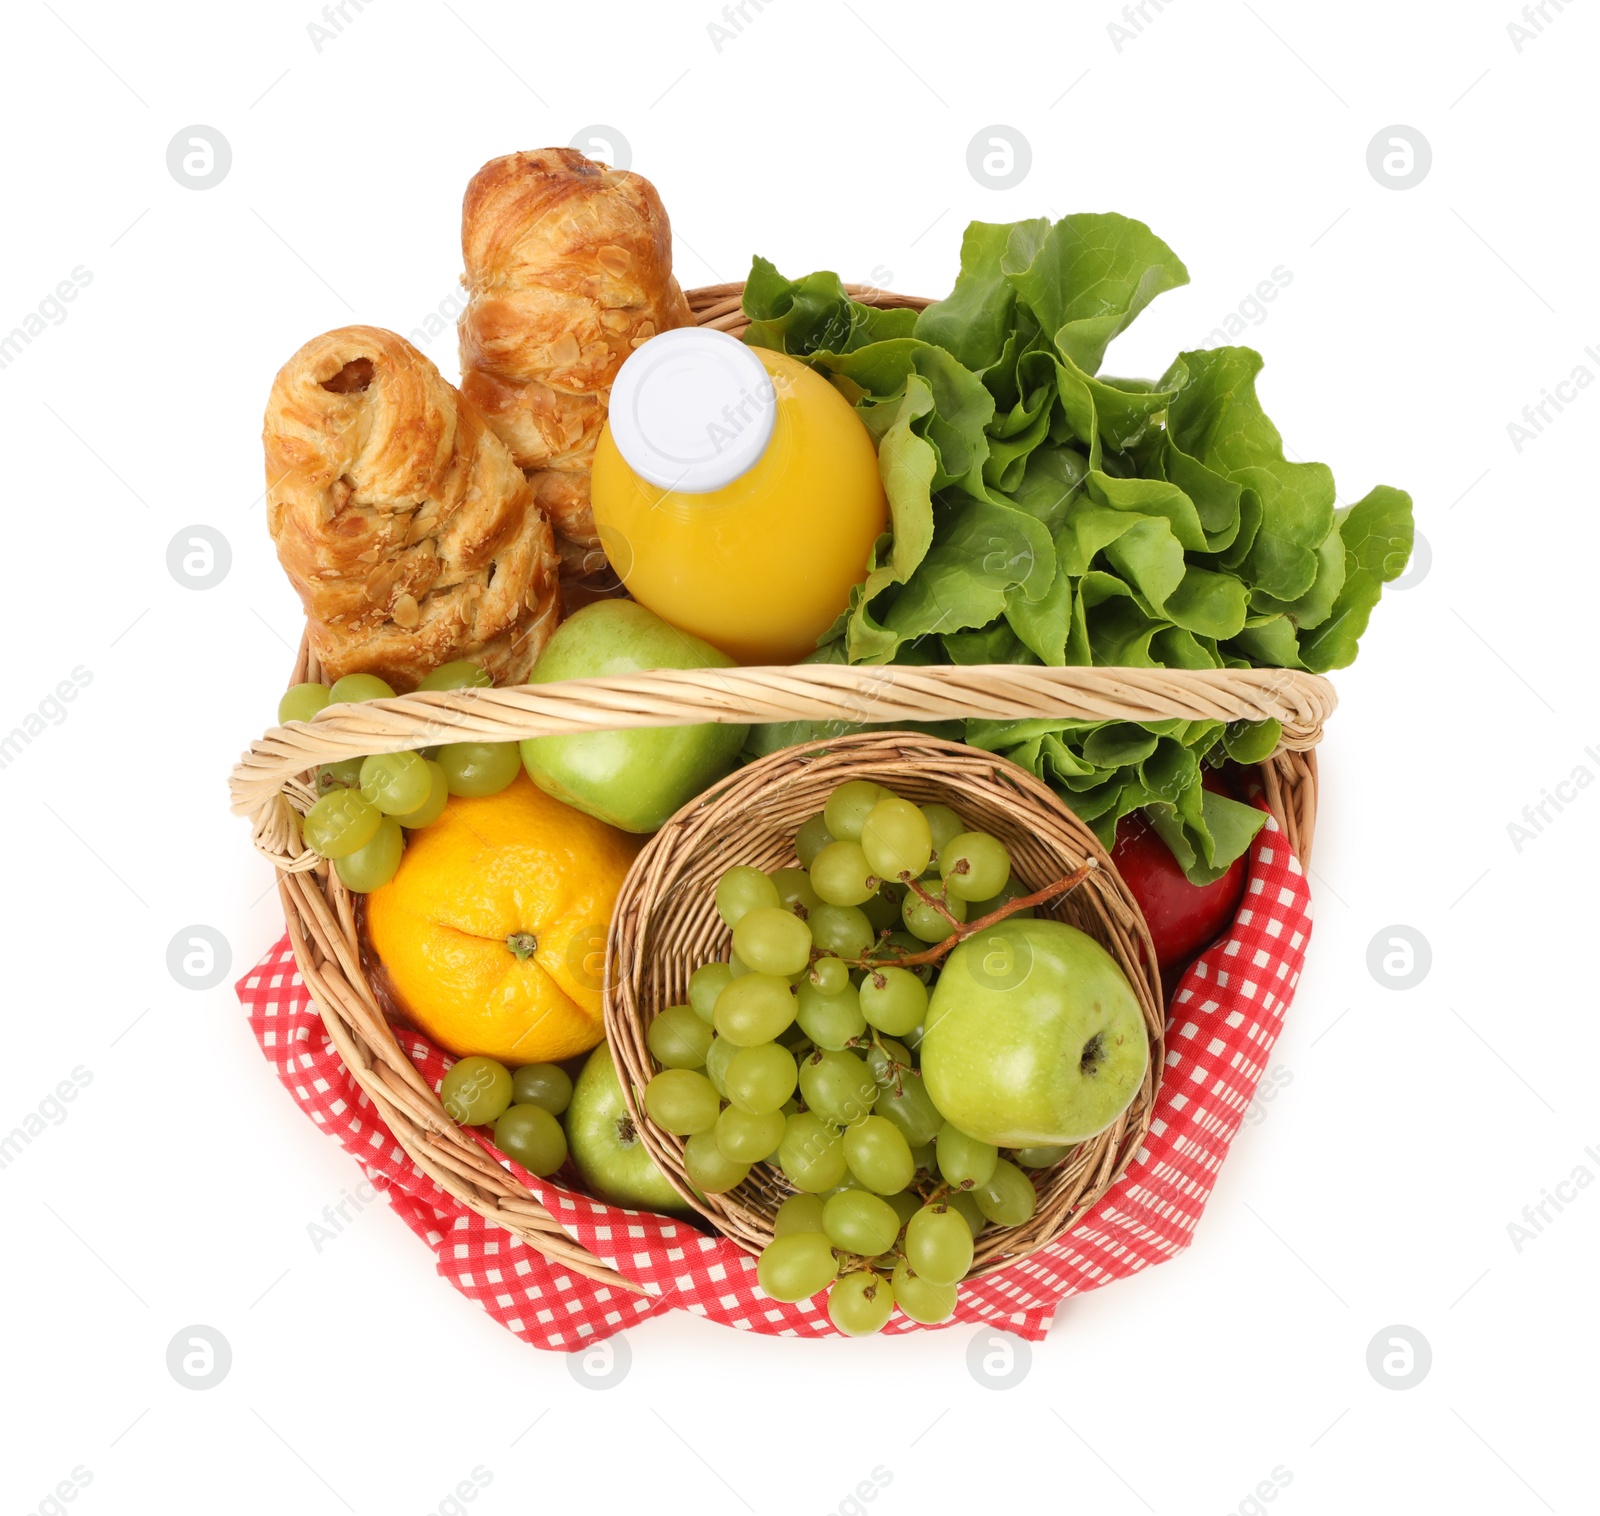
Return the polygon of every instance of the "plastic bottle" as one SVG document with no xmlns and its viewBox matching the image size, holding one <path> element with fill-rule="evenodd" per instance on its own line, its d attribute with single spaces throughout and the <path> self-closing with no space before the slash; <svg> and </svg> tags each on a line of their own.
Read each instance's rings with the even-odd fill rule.
<svg viewBox="0 0 1600 1516">
<path fill-rule="evenodd" d="M 887 506 L 872 439 L 850 405 L 825 379 L 794 358 L 746 345 L 715 330 L 688 328 L 664 332 L 644 344 L 623 363 L 612 390 L 608 420 L 597 445 L 591 484 L 593 511 L 603 549 L 632 596 L 674 626 L 703 638 L 742 664 L 795 663 L 812 650 L 848 605 L 851 587 L 865 578 L 870 549 L 886 524 Z"/>
</svg>

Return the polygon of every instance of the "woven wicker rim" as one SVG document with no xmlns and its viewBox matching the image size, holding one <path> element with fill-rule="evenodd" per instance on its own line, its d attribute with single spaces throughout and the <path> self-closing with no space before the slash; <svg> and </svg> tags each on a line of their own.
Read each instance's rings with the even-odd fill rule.
<svg viewBox="0 0 1600 1516">
<path fill-rule="evenodd" d="M 833 720 L 889 726 L 970 716 L 1147 721 L 1176 717 L 1223 721 L 1277 719 L 1284 730 L 1279 750 L 1258 768 L 1265 801 L 1301 861 L 1309 860 L 1316 812 L 1316 745 L 1337 701 L 1331 683 L 1315 674 L 1275 669 L 1201 670 L 997 666 L 860 668 L 811 666 L 678 671 L 505 689 L 438 692 L 328 708 L 312 722 L 275 727 L 252 743 L 230 775 L 232 810 L 250 820 L 255 848 L 279 870 L 279 891 L 298 968 L 339 1054 L 401 1146 L 430 1178 L 463 1204 L 574 1271 L 617 1288 L 640 1288 L 583 1249 L 472 1135 L 453 1123 L 396 1038 L 362 969 L 354 899 L 327 865 L 301 845 L 296 820 L 317 798 L 306 780 L 314 766 L 354 756 L 464 740 L 509 740 L 576 731 L 713 721 Z M 739 308 L 741 284 L 688 292 L 698 323 L 739 335 L 747 324 Z M 1053 1173 L 1047 1198 L 1051 1216 L 1080 1214 L 1119 1172 L 1116 1155 L 1102 1184 L 1098 1167 L 1072 1203 L 1057 1205 L 1060 1177 Z M 928 301 L 851 285 L 855 297 L 883 307 L 922 308 Z M 303 643 L 290 682 L 321 677 L 315 659 Z M 647 857 L 662 855 L 652 843 L 623 887 L 631 911 Z M 854 740 L 862 745 L 889 739 L 930 751 L 930 740 L 890 732 Z M 726 797 L 751 770 L 746 768 L 710 795 Z M 760 1237 L 759 1222 L 751 1236 L 729 1233 L 747 1246 Z M 1078 1172 L 1076 1154 L 1061 1167 Z M 987 1267 L 1005 1262 L 991 1252 Z"/>
</svg>

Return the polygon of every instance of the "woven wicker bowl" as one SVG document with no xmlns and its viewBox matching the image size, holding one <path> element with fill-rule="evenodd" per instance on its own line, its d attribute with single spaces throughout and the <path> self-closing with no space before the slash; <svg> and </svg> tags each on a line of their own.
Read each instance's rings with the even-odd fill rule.
<svg viewBox="0 0 1600 1516">
<path fill-rule="evenodd" d="M 300 972 L 340 1055 L 396 1139 L 425 1173 L 463 1204 L 583 1275 L 626 1289 L 639 1288 L 578 1246 L 533 1196 L 450 1119 L 397 1040 L 362 967 L 354 899 L 322 860 L 303 848 L 296 819 L 317 798 L 306 782 L 316 764 L 452 741 L 503 741 L 569 732 L 697 722 L 872 721 L 884 734 L 835 742 L 826 761 L 786 752 L 741 771 L 699 803 L 762 817 L 769 834 L 743 823 L 728 834 L 753 851 L 719 855 L 719 861 L 788 861 L 775 835 L 820 805 L 800 798 L 807 784 L 826 781 L 821 763 L 899 751 L 883 781 L 914 796 L 941 794 L 972 821 L 995 828 L 1016 852 L 1021 878 L 1048 883 L 1057 860 L 1099 854 L 1092 838 L 1031 778 L 1005 761 L 900 732 L 909 723 L 973 717 L 1151 721 L 1176 717 L 1221 721 L 1277 719 L 1284 729 L 1280 751 L 1258 768 L 1265 800 L 1301 860 L 1308 859 L 1316 808 L 1315 746 L 1336 703 L 1331 684 L 1316 676 L 1291 671 L 993 667 L 867 668 L 806 665 L 788 668 L 673 671 L 509 689 L 441 692 L 328 708 L 312 722 L 274 728 L 251 744 L 229 780 L 233 811 L 250 819 L 256 849 L 279 870 L 280 896 Z M 619 972 L 607 994 L 625 1076 L 646 1073 L 642 1018 L 672 1001 L 655 999 L 661 987 L 680 995 L 687 957 L 719 944 L 708 923 L 691 925 L 692 903 L 661 900 L 649 881 L 690 832 L 703 842 L 712 834 L 691 807 L 642 853 L 625 887 L 618 919 L 623 934 L 675 931 L 660 987 Z M 1113 1135 L 1086 1145 L 1050 1174 L 1036 1223 L 986 1242 L 978 1268 L 1002 1263 L 1001 1251 L 1036 1247 L 1045 1227 L 1067 1225 L 1125 1164 L 1148 1106 L 1149 1090 Z M 1160 1038 L 1144 928 L 1109 869 L 1070 900 L 1063 915 L 1111 942 L 1144 998 L 1153 1038 Z M 760 1245 L 773 1197 L 758 1183 L 723 1214 L 706 1213 L 746 1247 Z M 739 333 L 739 286 L 729 284 L 689 295 L 700 323 Z M 926 302 L 856 289 L 856 296 L 881 305 L 920 306 Z M 291 682 L 321 677 L 314 659 L 303 646 Z M 1020 835 L 1016 820 L 1034 806 L 1045 831 Z M 780 770 L 789 777 L 757 806 L 755 789 Z M 668 1141 L 646 1127 L 647 1143 L 665 1160 Z"/>
<path fill-rule="evenodd" d="M 606 1030 L 631 1111 L 649 1152 L 687 1201 L 728 1236 L 754 1252 L 771 1240 L 775 1209 L 792 1189 L 776 1170 L 759 1164 L 736 1190 L 701 1199 L 684 1177 L 684 1139 L 661 1132 L 645 1115 L 639 1093 L 656 1071 L 645 1041 L 649 1022 L 663 1009 L 686 1000 L 688 975 L 707 959 L 726 956 L 732 937 L 716 913 L 712 892 L 722 871 L 737 863 L 768 870 L 798 863 L 791 841 L 800 823 L 820 809 L 833 788 L 851 779 L 871 779 L 918 803 L 947 803 L 969 826 L 997 835 L 1013 854 L 1015 874 L 1032 891 L 1061 878 L 1091 858 L 1099 867 L 1055 908 L 1037 911 L 1080 927 L 1107 948 L 1128 975 L 1143 1009 L 1151 1055 L 1146 1077 L 1129 1110 L 1110 1129 L 1078 1147 L 1044 1177 L 1038 1210 L 1027 1225 L 987 1230 L 978 1239 L 972 1274 L 987 1272 L 1055 1238 L 1111 1185 L 1137 1150 L 1148 1128 L 1162 1066 L 1163 1026 L 1159 973 L 1143 918 L 1092 832 L 1031 775 L 1008 761 L 965 747 L 899 731 L 789 748 L 738 772 L 660 829 L 623 885 L 612 924 L 606 985 Z"/>
</svg>

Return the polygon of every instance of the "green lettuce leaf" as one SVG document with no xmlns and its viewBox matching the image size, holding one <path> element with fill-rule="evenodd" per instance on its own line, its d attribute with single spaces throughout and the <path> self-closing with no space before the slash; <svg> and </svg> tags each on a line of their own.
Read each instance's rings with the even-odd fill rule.
<svg viewBox="0 0 1600 1516">
<path fill-rule="evenodd" d="M 1291 462 L 1256 393 L 1261 356 L 1237 346 L 1181 353 L 1159 381 L 1101 374 L 1109 345 L 1157 294 L 1188 282 L 1184 264 L 1145 224 L 1115 214 L 968 226 L 951 295 L 920 313 L 883 310 L 853 300 L 836 274 L 824 270 L 791 280 L 757 258 L 746 287 L 747 341 L 801 357 L 851 402 L 875 441 L 891 516 L 849 604 L 815 656 L 833 661 L 1201 668 L 1267 666 L 1329 670 L 1350 663 L 1384 585 L 1402 573 L 1413 543 L 1410 499 L 1383 485 L 1346 511 L 1336 511 L 1333 478 L 1324 464 Z M 1219 878 L 1260 828 L 1263 813 L 1203 788 L 1205 764 L 1265 761 L 1282 737 L 1275 721 L 1223 724 L 1174 718 L 1150 723 L 1046 721 L 940 724 L 1038 774 L 1109 844 L 1123 815 L 1143 809 L 1194 882 Z M 795 723 L 752 728 L 752 753 L 856 728 Z"/>
<path fill-rule="evenodd" d="M 1252 349 L 1224 348 L 1180 354 L 1162 383 L 1176 391 L 1168 412 L 1168 440 L 1206 467 L 1254 493 L 1260 507 L 1260 521 L 1248 550 L 1235 566 L 1246 583 L 1279 599 L 1294 600 L 1311 590 L 1319 571 L 1317 551 L 1334 527 L 1335 489 L 1331 473 L 1324 465 L 1292 463 L 1285 459 L 1280 435 L 1261 408 L 1254 385 L 1263 361 Z"/>
<path fill-rule="evenodd" d="M 748 344 L 800 355 L 816 352 L 847 352 L 870 343 L 896 337 L 910 337 L 916 322 L 914 310 L 884 310 L 851 300 L 837 274 L 822 270 L 797 281 L 786 280 L 769 261 L 756 257 L 743 295 L 743 309 L 753 319 L 744 339 Z"/>
<path fill-rule="evenodd" d="M 1161 292 L 1188 283 L 1188 271 L 1169 247 L 1142 222 L 1110 213 L 1068 215 L 1039 235 L 1040 222 L 1020 223 L 1002 258 L 1002 269 L 1021 300 L 1030 308 L 1062 358 L 1086 375 L 1097 374 L 1109 344 Z"/>
<path fill-rule="evenodd" d="M 950 295 L 924 310 L 916 321 L 915 336 L 944 349 L 966 368 L 979 375 L 999 362 L 1015 327 L 1016 292 L 1003 270 L 1002 261 L 1011 240 L 1023 234 L 1018 226 L 971 222 L 963 238 L 960 272 Z M 1043 237 L 1050 223 L 1042 219 L 1026 224 Z"/>
<path fill-rule="evenodd" d="M 1345 557 L 1345 575 L 1330 615 L 1302 638 L 1300 655 L 1306 667 L 1320 673 L 1348 666 L 1356 656 L 1359 640 L 1380 597 L 1382 586 L 1403 574 L 1415 543 L 1411 497 L 1403 491 L 1380 485 L 1344 513 L 1338 527 Z"/>
</svg>

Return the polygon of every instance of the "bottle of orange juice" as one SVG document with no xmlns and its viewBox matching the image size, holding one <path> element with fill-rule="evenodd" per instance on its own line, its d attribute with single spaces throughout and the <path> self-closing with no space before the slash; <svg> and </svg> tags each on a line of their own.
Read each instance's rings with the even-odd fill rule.
<svg viewBox="0 0 1600 1516">
<path fill-rule="evenodd" d="M 873 441 L 847 400 L 824 379 L 795 358 L 746 345 L 714 329 L 683 328 L 664 332 L 640 346 L 619 369 L 594 461 L 590 496 L 602 546 L 631 595 L 666 621 L 713 644 L 741 664 L 793 663 L 811 651 L 848 604 L 851 587 L 865 578 L 870 549 L 886 524 L 887 506 Z"/>
</svg>

